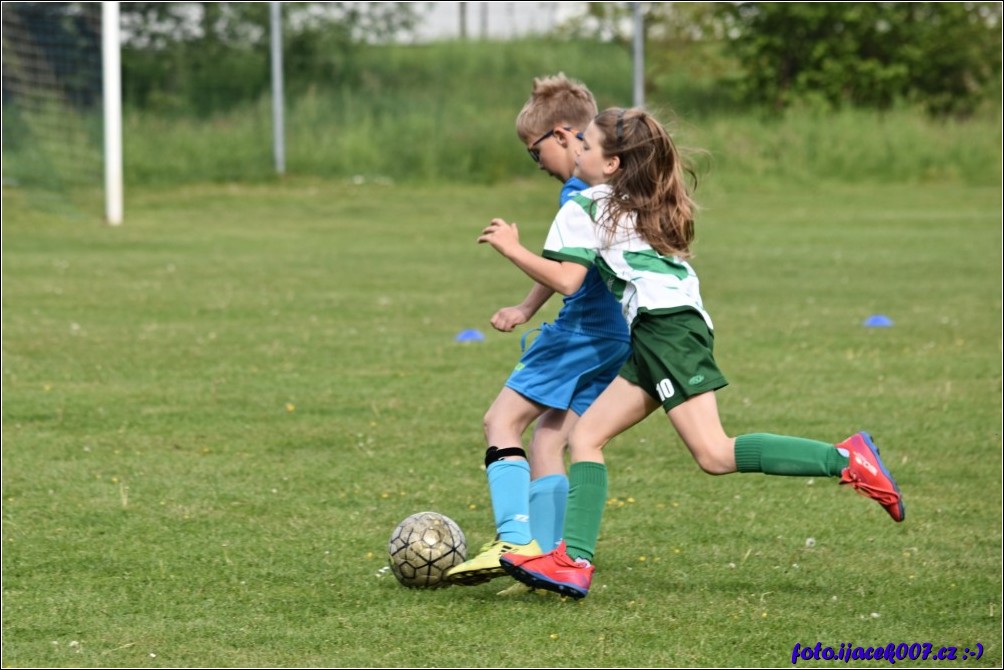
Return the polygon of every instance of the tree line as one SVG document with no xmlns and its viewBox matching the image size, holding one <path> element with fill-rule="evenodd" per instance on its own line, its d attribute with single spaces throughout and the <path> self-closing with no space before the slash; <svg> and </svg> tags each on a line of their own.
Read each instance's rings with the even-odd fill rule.
<svg viewBox="0 0 1004 670">
<path fill-rule="evenodd" d="M 966 117 L 988 105 L 999 105 L 1001 94 L 1002 3 L 996 2 L 936 3 L 891 2 L 801 3 L 641 3 L 645 14 L 646 87 L 656 90 L 670 69 L 688 65 L 706 70 L 715 62 L 719 67 L 710 74 L 740 104 L 771 111 L 796 105 L 831 110 L 845 106 L 885 109 L 897 104 L 919 105 L 932 115 Z M 172 3 L 123 2 L 120 6 L 123 35 L 123 93 L 127 107 L 206 115 L 259 99 L 269 91 L 269 3 L 203 2 Z M 359 49 L 409 38 L 420 19 L 421 3 L 283 2 L 284 78 L 290 95 L 323 86 L 358 86 L 367 74 L 356 67 Z M 83 3 L 20 2 L 3 4 L 5 30 L 11 16 L 47 35 L 44 44 L 56 44 L 55 36 L 80 44 L 84 31 L 95 29 L 81 21 Z M 584 14 L 568 21 L 546 39 L 605 39 L 630 44 L 630 3 L 584 3 Z M 702 54 L 700 63 L 685 60 L 687 52 Z"/>
</svg>

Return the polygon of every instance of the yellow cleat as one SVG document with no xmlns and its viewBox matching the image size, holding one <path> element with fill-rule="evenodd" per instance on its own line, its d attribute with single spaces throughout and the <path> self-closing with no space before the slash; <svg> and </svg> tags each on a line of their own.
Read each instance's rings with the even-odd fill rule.
<svg viewBox="0 0 1004 670">
<path fill-rule="evenodd" d="M 534 556 L 543 553 L 535 540 L 523 545 L 498 540 L 494 540 L 484 545 L 476 556 L 448 570 L 446 574 L 446 579 L 449 583 L 467 586 L 471 586 L 484 583 L 506 574 L 500 563 L 500 557 L 504 554 L 510 553 L 527 556 Z"/>
</svg>

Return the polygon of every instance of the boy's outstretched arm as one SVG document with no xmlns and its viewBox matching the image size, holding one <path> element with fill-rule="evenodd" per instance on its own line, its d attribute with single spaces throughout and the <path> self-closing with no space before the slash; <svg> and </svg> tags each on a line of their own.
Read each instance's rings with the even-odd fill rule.
<svg viewBox="0 0 1004 670">
<path fill-rule="evenodd" d="M 580 288 L 585 278 L 587 268 L 577 263 L 553 261 L 542 257 L 528 250 L 520 243 L 517 226 L 496 218 L 483 230 L 477 241 L 489 244 L 534 280 L 564 295 L 570 295 Z"/>
<path fill-rule="evenodd" d="M 491 318 L 491 325 L 496 329 L 503 332 L 510 332 L 517 326 L 528 322 L 556 291 L 538 282 L 534 282 L 533 286 L 521 303 L 517 305 L 500 308 Z"/>
</svg>

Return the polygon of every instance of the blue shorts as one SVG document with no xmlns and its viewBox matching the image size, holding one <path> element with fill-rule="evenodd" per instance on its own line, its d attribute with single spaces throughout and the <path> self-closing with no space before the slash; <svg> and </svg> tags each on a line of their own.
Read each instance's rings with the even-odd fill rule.
<svg viewBox="0 0 1004 670">
<path fill-rule="evenodd" d="M 539 334 L 522 356 L 505 385 L 534 402 L 547 407 L 563 410 L 570 409 L 581 416 L 615 377 L 632 350 L 628 341 L 587 335 L 544 323 Z"/>
</svg>

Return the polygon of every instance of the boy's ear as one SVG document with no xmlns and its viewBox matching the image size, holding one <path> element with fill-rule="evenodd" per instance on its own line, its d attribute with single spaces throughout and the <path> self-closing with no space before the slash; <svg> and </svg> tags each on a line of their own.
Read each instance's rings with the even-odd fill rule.
<svg viewBox="0 0 1004 670">
<path fill-rule="evenodd" d="M 560 145 L 564 148 L 571 146 L 571 142 L 575 137 L 575 133 L 564 128 L 565 127 L 560 127 L 555 130 L 555 136 Z"/>
</svg>

